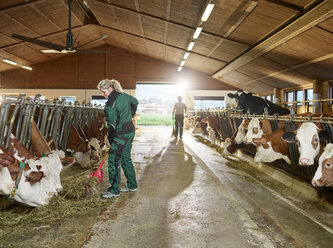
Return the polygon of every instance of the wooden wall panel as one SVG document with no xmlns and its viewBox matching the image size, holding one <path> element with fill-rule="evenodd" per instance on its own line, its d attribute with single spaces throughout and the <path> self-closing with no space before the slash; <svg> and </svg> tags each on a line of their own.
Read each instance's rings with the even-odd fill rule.
<svg viewBox="0 0 333 248">
<path fill-rule="evenodd" d="M 68 54 L 50 61 L 34 65 L 32 71 L 20 69 L 6 72 L 1 75 L 0 82 L 1 88 L 20 88 L 27 89 L 31 88 L 50 89 L 95 89 L 99 81 L 105 78 L 116 79 L 120 81 L 124 89 L 136 89 L 136 81 L 159 82 L 172 82 L 177 83 L 182 80 L 189 82 L 189 89 L 202 90 L 232 90 L 236 89 L 235 87 L 225 84 L 218 80 L 211 78 L 209 74 L 195 71 L 185 67 L 181 73 L 177 71 L 178 65 L 172 64 L 137 53 L 114 47 L 111 46 L 108 53 L 88 54 Z"/>
</svg>

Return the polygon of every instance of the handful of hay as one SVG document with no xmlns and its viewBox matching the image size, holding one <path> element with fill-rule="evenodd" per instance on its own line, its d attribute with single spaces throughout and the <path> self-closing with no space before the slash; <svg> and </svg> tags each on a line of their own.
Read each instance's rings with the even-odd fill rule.
<svg viewBox="0 0 333 248">
<path fill-rule="evenodd" d="M 52 199 L 48 205 L 36 208 L 27 207 L 23 205 L 21 205 L 0 212 L 0 238 L 7 234 L 12 232 L 20 227 L 24 228 L 24 227 L 33 223 L 40 222 L 44 224 L 49 224 L 56 223 L 65 218 L 81 215 L 86 215 L 94 212 L 98 213 L 104 205 L 108 204 L 108 202 L 101 199 L 99 194 L 98 179 L 93 177 L 88 177 L 84 175 L 69 178 L 63 184 L 64 191 L 58 195 L 59 196 Z"/>
<path fill-rule="evenodd" d="M 79 200 L 85 198 L 90 194 L 88 193 L 97 193 L 98 190 L 94 187 L 98 184 L 98 179 L 94 177 L 88 177 L 85 175 L 81 175 L 81 176 L 70 178 L 64 183 L 63 188 L 63 197 L 67 199 Z"/>
</svg>

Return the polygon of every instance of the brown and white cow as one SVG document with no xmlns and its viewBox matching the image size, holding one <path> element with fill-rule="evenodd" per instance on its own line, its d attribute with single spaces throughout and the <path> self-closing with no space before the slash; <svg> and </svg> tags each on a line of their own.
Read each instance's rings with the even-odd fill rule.
<svg viewBox="0 0 333 248">
<path fill-rule="evenodd" d="M 72 125 L 71 126 L 70 131 L 66 148 L 66 150 L 74 154 L 74 156 L 76 160 L 82 168 L 86 168 L 90 166 L 91 163 L 90 158 L 91 150 L 89 145 L 89 141 L 87 139 L 83 139 L 79 134 L 76 128 Z"/>
<path fill-rule="evenodd" d="M 250 121 L 249 119 L 243 119 L 241 123 L 238 127 L 237 131 L 235 132 L 231 138 L 227 138 L 224 142 L 223 147 L 224 145 L 224 149 L 222 155 L 224 157 L 226 157 L 235 152 L 240 144 L 243 143 L 244 138 L 247 132 L 248 126 L 248 125 Z"/>
<path fill-rule="evenodd" d="M 212 144 L 215 144 L 217 139 L 220 140 L 221 140 L 222 136 L 219 119 L 218 118 L 217 116 L 211 116 L 211 115 L 207 117 L 203 119 L 202 118 L 202 122 L 207 124 L 208 137 L 211 141 Z"/>
<path fill-rule="evenodd" d="M 315 124 L 311 122 L 300 123 L 295 132 L 287 132 L 281 137 L 287 142 L 296 142 L 300 155 L 299 160 L 299 164 L 308 166 L 314 164 L 314 159 L 321 153 L 323 146 L 322 147 L 319 140 L 325 141 L 326 132 L 322 131 L 322 128 L 320 124 Z"/>
<path fill-rule="evenodd" d="M 330 144 L 327 144 L 322 154 L 319 159 L 319 164 L 314 176 L 312 180 L 312 185 L 316 187 L 324 187 L 322 186 L 328 187 L 332 187 L 333 185 L 333 144 L 329 143 Z"/>
<path fill-rule="evenodd" d="M 264 134 L 259 138 L 253 138 L 252 141 L 257 147 L 257 151 L 255 155 L 254 161 L 259 163 L 260 162 L 272 162 L 276 160 L 281 159 L 285 160 L 288 164 L 292 164 L 291 163 L 289 155 L 288 143 L 282 140 L 282 136 L 285 132 L 285 128 L 284 127 L 275 131 L 270 134 Z"/>
<path fill-rule="evenodd" d="M 260 138 L 263 136 L 261 135 L 267 134 L 265 135 L 272 133 L 272 127 L 269 120 L 265 119 L 264 120 L 260 120 L 257 118 L 252 118 L 248 125 L 248 130 L 243 140 L 244 142 L 245 143 L 250 144 L 254 144 L 252 140 L 254 139 L 252 138 Z"/>
</svg>

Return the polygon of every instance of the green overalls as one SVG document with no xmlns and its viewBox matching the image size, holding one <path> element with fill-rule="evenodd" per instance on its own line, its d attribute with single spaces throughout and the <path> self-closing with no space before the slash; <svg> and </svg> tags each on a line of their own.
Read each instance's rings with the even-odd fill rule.
<svg viewBox="0 0 333 248">
<path fill-rule="evenodd" d="M 135 129 L 132 121 L 132 117 L 136 111 L 138 102 L 137 99 L 125 93 L 119 93 L 113 90 L 109 96 L 104 109 L 109 133 L 109 141 L 111 145 L 108 160 L 108 165 L 109 181 L 111 185 L 108 191 L 114 194 L 120 194 L 120 186 L 121 175 L 120 164 L 127 180 L 127 188 L 137 188 L 136 176 L 131 157 L 131 149 L 135 133 Z"/>
</svg>

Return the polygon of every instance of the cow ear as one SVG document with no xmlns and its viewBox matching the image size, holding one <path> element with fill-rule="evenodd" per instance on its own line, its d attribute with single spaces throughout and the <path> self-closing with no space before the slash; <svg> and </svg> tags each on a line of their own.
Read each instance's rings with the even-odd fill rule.
<svg viewBox="0 0 333 248">
<path fill-rule="evenodd" d="M 287 132 L 283 134 L 281 138 L 283 140 L 288 143 L 291 143 L 295 141 L 296 134 L 292 132 Z"/>
<path fill-rule="evenodd" d="M 235 98 L 235 94 L 229 93 L 226 95 L 230 98 Z"/>
<path fill-rule="evenodd" d="M 326 142 L 326 144 L 329 140 L 329 132 L 328 132 L 324 130 L 320 130 L 318 133 L 320 142 Z"/>
<path fill-rule="evenodd" d="M 321 131 L 322 129 L 322 125 L 319 123 L 313 123 L 318 127 L 318 131 Z"/>
<path fill-rule="evenodd" d="M 252 96 L 253 93 L 250 92 L 246 95 L 248 96 Z"/>
</svg>

